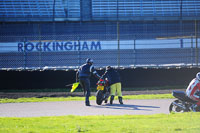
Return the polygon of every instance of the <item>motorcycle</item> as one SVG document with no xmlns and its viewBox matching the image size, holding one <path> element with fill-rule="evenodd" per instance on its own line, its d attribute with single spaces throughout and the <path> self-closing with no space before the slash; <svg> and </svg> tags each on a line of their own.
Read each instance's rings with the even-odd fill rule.
<svg viewBox="0 0 200 133">
<path fill-rule="evenodd" d="M 96 99 L 96 103 L 99 105 L 101 105 L 103 101 L 104 101 L 106 104 L 110 95 L 110 89 L 108 83 L 108 81 L 103 79 L 101 79 L 97 82 L 97 86 Z"/>
<path fill-rule="evenodd" d="M 192 111 L 190 112 L 194 111 L 192 109 L 196 104 L 197 102 L 187 97 L 184 91 L 173 91 L 172 94 L 175 98 L 178 98 L 172 102 L 169 107 L 169 111 L 172 112 L 188 112 Z"/>
</svg>

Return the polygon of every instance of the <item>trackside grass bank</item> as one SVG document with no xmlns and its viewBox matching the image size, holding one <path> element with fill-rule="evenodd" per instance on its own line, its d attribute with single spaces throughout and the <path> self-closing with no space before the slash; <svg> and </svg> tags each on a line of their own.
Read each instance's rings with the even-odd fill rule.
<svg viewBox="0 0 200 133">
<path fill-rule="evenodd" d="M 85 98 L 83 97 L 50 97 L 36 98 L 32 97 L 34 98 L 25 98 L 11 99 L 3 98 L 5 99 L 0 99 L 0 103 L 12 103 L 29 102 L 45 102 L 62 101 L 70 101 L 79 100 L 77 101 L 85 100 Z M 175 98 L 170 94 L 153 94 L 149 95 L 150 94 L 146 95 L 129 95 L 123 96 L 123 99 L 127 99 L 125 100 L 132 99 L 166 99 Z M 90 100 L 96 100 L 96 97 L 91 95 Z"/>
<path fill-rule="evenodd" d="M 79 132 L 96 133 L 105 133 L 109 132 L 109 133 L 113 132 L 120 133 L 199 133 L 200 129 L 200 125 L 199 123 L 200 117 L 200 113 L 182 113 L 178 114 L 167 114 L 145 115 L 135 115 L 113 116 L 72 116 L 46 117 L 20 118 L 4 118 L 0 117 L 0 132 L 3 133 L 75 133 Z"/>
</svg>

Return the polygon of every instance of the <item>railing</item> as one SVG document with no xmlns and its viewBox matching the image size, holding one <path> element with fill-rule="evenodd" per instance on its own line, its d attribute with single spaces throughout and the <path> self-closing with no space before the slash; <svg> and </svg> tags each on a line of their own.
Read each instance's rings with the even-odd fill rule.
<svg viewBox="0 0 200 133">
<path fill-rule="evenodd" d="M 96 67 L 100 68 L 109 65 L 116 67 L 132 68 L 137 67 L 199 67 L 199 49 L 198 42 L 200 42 L 200 39 L 193 36 L 181 38 L 167 39 L 138 39 L 130 38 L 130 40 L 118 40 L 117 38 L 113 40 L 73 40 L 66 36 L 62 36 L 62 40 L 45 40 L 45 36 L 39 37 L 26 37 L 27 41 L 23 42 L 0 42 L 0 69 L 32 69 L 30 70 L 39 69 L 74 69 L 78 68 L 81 64 L 85 63 L 86 58 L 92 58 Z"/>
<path fill-rule="evenodd" d="M 194 21 L 184 21 L 180 23 L 180 21 L 171 21 L 141 22 L 97 22 L 75 23 L 26 23 L 28 24 L 20 23 L 16 24 L 9 23 L 0 25 L 1 30 L 0 33 L 0 69 L 17 69 L 24 70 L 28 69 L 32 70 L 37 69 L 75 69 L 85 62 L 86 58 L 92 58 L 96 67 L 100 68 L 109 65 L 117 67 L 134 67 L 199 67 L 200 60 L 199 55 L 200 55 L 199 46 L 200 39 L 198 34 L 200 30 L 200 23 L 195 19 Z"/>
</svg>

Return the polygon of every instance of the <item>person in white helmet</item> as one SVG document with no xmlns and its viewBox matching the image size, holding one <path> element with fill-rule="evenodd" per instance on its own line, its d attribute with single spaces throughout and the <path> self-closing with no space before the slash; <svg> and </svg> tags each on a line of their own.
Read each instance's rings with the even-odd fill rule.
<svg viewBox="0 0 200 133">
<path fill-rule="evenodd" d="M 186 90 L 186 95 L 191 99 L 198 102 L 196 104 L 192 109 L 194 112 L 199 111 L 200 111 L 200 73 L 199 71 L 196 75 L 196 78 L 193 79 L 188 86 Z"/>
</svg>

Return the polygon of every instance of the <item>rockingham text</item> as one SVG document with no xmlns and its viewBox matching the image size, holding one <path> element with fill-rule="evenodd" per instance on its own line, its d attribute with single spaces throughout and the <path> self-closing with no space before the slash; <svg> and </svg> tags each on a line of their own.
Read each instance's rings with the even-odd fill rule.
<svg viewBox="0 0 200 133">
<path fill-rule="evenodd" d="M 41 51 L 45 52 L 62 51 L 86 51 L 97 50 L 101 50 L 101 44 L 98 40 L 97 42 L 93 41 L 88 42 L 86 41 L 81 42 L 75 41 L 69 41 L 67 42 L 32 42 L 18 43 L 18 52 L 28 52 Z"/>
</svg>

